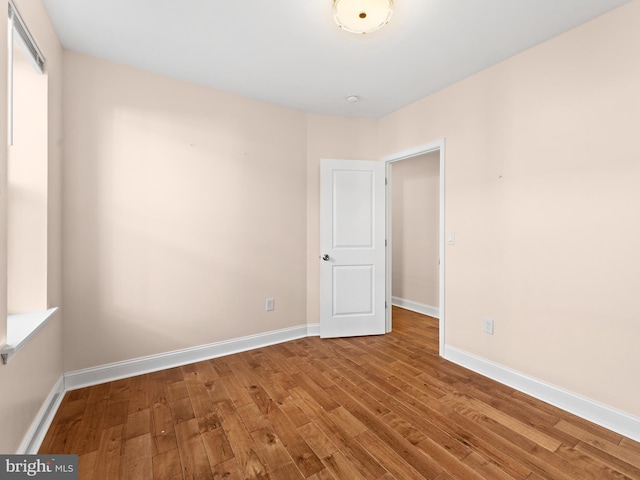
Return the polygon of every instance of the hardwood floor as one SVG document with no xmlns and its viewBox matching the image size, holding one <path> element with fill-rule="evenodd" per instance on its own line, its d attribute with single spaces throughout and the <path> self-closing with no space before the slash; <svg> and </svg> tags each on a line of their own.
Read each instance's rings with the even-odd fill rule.
<svg viewBox="0 0 640 480">
<path fill-rule="evenodd" d="M 394 333 L 385 336 L 327 340 L 311 337 L 261 349 L 68 392 L 41 447 L 40 453 L 78 453 L 81 480 L 116 479 L 288 479 L 339 480 L 483 479 L 574 480 L 640 479 L 640 444 L 438 358 L 438 320 L 394 307 Z"/>
</svg>

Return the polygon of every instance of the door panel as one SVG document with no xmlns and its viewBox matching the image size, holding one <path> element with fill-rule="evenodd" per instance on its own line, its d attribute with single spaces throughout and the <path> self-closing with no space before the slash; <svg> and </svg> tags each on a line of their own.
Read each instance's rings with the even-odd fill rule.
<svg viewBox="0 0 640 480">
<path fill-rule="evenodd" d="M 373 315 L 374 283 L 374 269 L 373 265 L 359 265 L 357 266 L 335 266 L 333 269 L 333 282 L 334 287 L 333 294 L 333 317 L 353 315 Z"/>
<path fill-rule="evenodd" d="M 374 203 L 374 175 L 369 171 L 354 171 L 333 169 L 333 202 L 332 206 L 333 214 L 333 248 L 372 248 L 374 243 L 373 234 L 374 221 L 372 208 Z"/>
<path fill-rule="evenodd" d="M 321 259 L 321 282 L 321 337 L 329 337 L 385 334 L 385 167 L 384 162 L 337 160 L 323 160 L 321 164 Z"/>
</svg>

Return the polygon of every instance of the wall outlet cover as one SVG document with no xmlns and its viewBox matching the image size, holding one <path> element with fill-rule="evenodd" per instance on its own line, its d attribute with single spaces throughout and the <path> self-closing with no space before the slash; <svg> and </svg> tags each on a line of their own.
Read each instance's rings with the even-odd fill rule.
<svg viewBox="0 0 640 480">
<path fill-rule="evenodd" d="M 493 335 L 494 331 L 494 323 L 493 319 L 489 318 L 484 318 L 483 321 L 483 331 L 488 334 Z"/>
</svg>

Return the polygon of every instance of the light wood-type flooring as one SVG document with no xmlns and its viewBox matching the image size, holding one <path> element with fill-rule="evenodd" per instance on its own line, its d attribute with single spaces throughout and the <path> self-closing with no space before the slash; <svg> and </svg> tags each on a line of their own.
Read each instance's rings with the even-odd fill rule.
<svg viewBox="0 0 640 480">
<path fill-rule="evenodd" d="M 41 447 L 41 453 L 79 453 L 80 480 L 117 479 L 276 479 L 351 480 L 476 479 L 581 480 L 640 479 L 640 444 L 445 361 L 437 355 L 438 320 L 394 308 L 394 332 L 384 336 L 326 340 L 312 337 L 180 367 L 68 392 Z"/>
</svg>

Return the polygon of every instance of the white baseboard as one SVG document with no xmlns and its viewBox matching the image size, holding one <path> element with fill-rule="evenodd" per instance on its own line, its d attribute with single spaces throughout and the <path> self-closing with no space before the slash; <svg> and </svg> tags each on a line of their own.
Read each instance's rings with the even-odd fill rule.
<svg viewBox="0 0 640 480">
<path fill-rule="evenodd" d="M 392 299 L 392 305 L 396 306 L 412 311 L 426 315 L 436 318 L 439 318 L 439 308 L 416 302 L 393 296 Z"/>
<path fill-rule="evenodd" d="M 314 334 L 313 325 L 302 325 L 293 327 L 235 339 L 144 357 L 64 373 L 64 384 L 65 390 L 72 390 L 174 367 L 275 344 L 306 337 Z"/>
<path fill-rule="evenodd" d="M 446 345 L 444 358 L 455 363 L 534 397 L 636 441 L 640 441 L 640 419 L 608 406 L 580 396 L 568 391 L 564 390 L 503 366 L 452 347 Z"/>
<path fill-rule="evenodd" d="M 46 434 L 61 403 L 65 393 L 63 376 L 60 376 L 42 405 L 32 424 L 17 450 L 16 454 L 36 454 Z"/>
<path fill-rule="evenodd" d="M 307 325 L 308 331 L 308 336 L 320 336 L 320 326 L 319 322 L 314 324 L 309 324 Z"/>
</svg>

